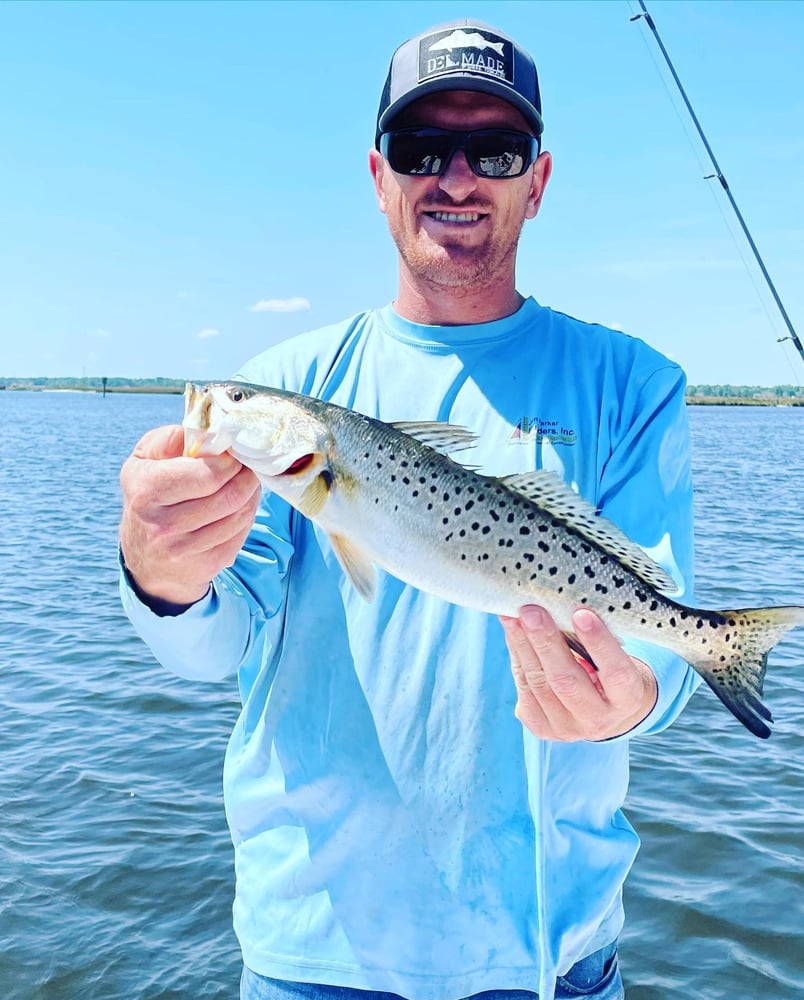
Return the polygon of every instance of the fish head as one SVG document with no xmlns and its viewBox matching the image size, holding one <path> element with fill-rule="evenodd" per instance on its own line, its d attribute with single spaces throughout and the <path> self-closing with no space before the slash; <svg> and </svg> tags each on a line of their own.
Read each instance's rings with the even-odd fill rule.
<svg viewBox="0 0 804 1000">
<path fill-rule="evenodd" d="M 185 433 L 184 455 L 192 457 L 217 455 L 227 451 L 254 471 L 267 486 L 293 503 L 295 494 L 301 494 L 328 466 L 334 439 L 327 425 L 301 404 L 297 395 L 265 387 L 235 382 L 220 382 L 200 386 L 188 383 L 185 390 L 185 412 L 183 422 Z"/>
</svg>

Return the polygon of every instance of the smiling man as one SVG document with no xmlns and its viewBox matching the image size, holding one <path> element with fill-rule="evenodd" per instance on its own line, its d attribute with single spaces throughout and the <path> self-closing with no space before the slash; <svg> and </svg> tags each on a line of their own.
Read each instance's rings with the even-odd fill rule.
<svg viewBox="0 0 804 1000">
<path fill-rule="evenodd" d="M 610 1000 L 624 996 L 617 959 L 622 887 L 639 842 L 620 810 L 627 789 L 629 740 L 659 732 L 679 714 L 696 684 L 692 671 L 674 655 L 646 643 L 619 644 L 592 612 L 579 607 L 569 643 L 542 608 L 530 606 L 505 621 L 443 602 L 380 572 L 372 604 L 355 593 L 324 535 L 274 495 L 261 496 L 255 476 L 229 455 L 194 460 L 182 457 L 182 430 L 170 426 L 146 434 L 122 469 L 121 592 L 129 617 L 162 663 L 182 676 L 216 680 L 237 675 L 243 706 L 225 757 L 224 791 L 238 874 L 233 918 L 243 955 L 242 1000 L 388 1000 L 389 993 L 411 1000 L 504 1000 L 582 996 Z M 463 20 L 427 31 L 401 45 L 392 59 L 380 105 L 369 169 L 398 252 L 399 292 L 393 303 L 280 344 L 242 366 L 239 378 L 313 395 L 388 421 L 449 421 L 480 434 L 471 464 L 494 476 L 551 468 L 661 562 L 684 590 L 692 575 L 691 489 L 683 372 L 639 340 L 555 312 L 516 290 L 516 252 L 522 228 L 539 210 L 551 172 L 551 156 L 540 148 L 543 125 L 537 72 L 531 57 L 502 31 Z M 597 671 L 571 650 L 586 650 Z"/>
</svg>

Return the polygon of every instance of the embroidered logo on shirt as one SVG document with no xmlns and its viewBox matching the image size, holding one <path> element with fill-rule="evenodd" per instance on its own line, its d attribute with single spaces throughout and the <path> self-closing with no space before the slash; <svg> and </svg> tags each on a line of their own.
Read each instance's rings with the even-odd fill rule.
<svg viewBox="0 0 804 1000">
<path fill-rule="evenodd" d="M 510 444 L 540 443 L 548 440 L 552 445 L 574 446 L 578 437 L 575 431 L 562 425 L 561 421 L 542 419 L 537 416 L 531 417 L 525 416 L 516 424 L 509 440 Z"/>
<path fill-rule="evenodd" d="M 423 38 L 419 44 L 419 60 L 418 77 L 419 83 L 452 72 L 474 73 L 494 77 L 511 85 L 515 82 L 512 43 L 491 32 L 473 27 L 469 31 L 461 28 L 437 32 Z"/>
</svg>

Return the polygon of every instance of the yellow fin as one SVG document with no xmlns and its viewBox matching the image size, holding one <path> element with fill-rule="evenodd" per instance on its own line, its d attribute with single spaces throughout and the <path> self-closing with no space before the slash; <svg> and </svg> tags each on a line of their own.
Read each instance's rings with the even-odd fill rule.
<svg viewBox="0 0 804 1000">
<path fill-rule="evenodd" d="M 325 471 L 318 475 L 305 489 L 297 505 L 300 512 L 310 519 L 314 519 L 322 510 L 329 496 L 329 492 L 332 479 L 330 474 Z"/>
<path fill-rule="evenodd" d="M 330 543 L 341 566 L 349 579 L 362 598 L 368 602 L 373 600 L 376 587 L 376 572 L 373 564 L 366 556 L 364 552 L 347 539 L 341 536 L 329 536 Z"/>
</svg>

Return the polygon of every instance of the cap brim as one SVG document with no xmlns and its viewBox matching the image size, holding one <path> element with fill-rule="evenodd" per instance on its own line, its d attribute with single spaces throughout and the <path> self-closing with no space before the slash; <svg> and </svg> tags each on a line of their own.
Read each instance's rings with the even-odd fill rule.
<svg viewBox="0 0 804 1000">
<path fill-rule="evenodd" d="M 418 100 L 433 93 L 458 90 L 482 93 L 499 98 L 519 110 L 537 137 L 541 136 L 544 127 L 542 117 L 532 104 L 505 84 L 499 84 L 487 77 L 479 78 L 468 76 L 456 80 L 455 75 L 445 78 L 432 80 L 422 84 L 405 94 L 388 106 L 379 118 L 377 126 L 377 137 L 391 126 L 394 119 L 403 111 Z"/>
</svg>

